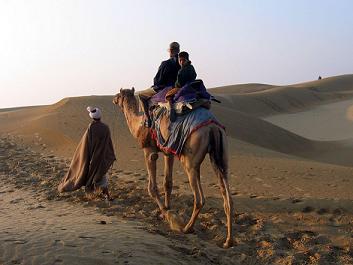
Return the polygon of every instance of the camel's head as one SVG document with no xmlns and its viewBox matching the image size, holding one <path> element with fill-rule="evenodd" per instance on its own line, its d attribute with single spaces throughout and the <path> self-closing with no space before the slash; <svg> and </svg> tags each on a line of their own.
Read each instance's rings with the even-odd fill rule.
<svg viewBox="0 0 353 265">
<path fill-rule="evenodd" d="M 113 103 L 117 105 L 121 108 L 123 107 L 123 102 L 130 99 L 129 98 L 135 97 L 134 96 L 134 94 L 135 90 L 133 86 L 132 89 L 120 89 L 119 93 L 115 95 L 115 97 L 113 99 Z"/>
</svg>

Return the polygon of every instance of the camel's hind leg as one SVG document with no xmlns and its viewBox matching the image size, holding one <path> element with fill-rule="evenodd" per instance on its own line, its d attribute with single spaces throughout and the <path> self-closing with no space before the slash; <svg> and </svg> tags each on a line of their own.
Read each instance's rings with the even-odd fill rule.
<svg viewBox="0 0 353 265">
<path fill-rule="evenodd" d="M 228 156 L 227 141 L 225 133 L 221 129 L 217 129 L 212 131 L 211 136 L 212 142 L 211 140 L 210 160 L 215 172 L 219 179 L 220 187 L 222 195 L 224 202 L 224 209 L 227 219 L 227 237 L 223 247 L 227 248 L 233 246 L 233 228 L 232 230 L 234 212 L 233 203 L 230 193 L 229 185 L 228 180 Z"/>
<path fill-rule="evenodd" d="M 160 195 L 158 189 L 156 178 L 156 161 L 158 158 L 158 154 L 153 150 L 149 148 L 145 148 L 144 150 L 145 160 L 148 172 L 149 177 L 148 190 L 149 194 L 157 203 L 163 215 L 167 214 L 166 213 L 166 210 L 164 205 L 160 197 Z"/>
<path fill-rule="evenodd" d="M 164 164 L 165 162 L 164 169 L 164 177 L 165 175 L 164 182 L 165 202 L 165 207 L 167 210 L 170 209 L 171 193 L 172 193 L 173 183 L 172 175 L 173 169 L 174 156 L 172 155 L 165 155 L 164 158 Z"/>
<path fill-rule="evenodd" d="M 222 195 L 224 202 L 224 209 L 227 219 L 227 237 L 225 242 L 224 245 L 225 248 L 231 247 L 233 244 L 233 236 L 232 221 L 234 213 L 233 204 L 233 202 L 230 194 L 228 181 L 226 176 L 222 175 L 219 178 L 220 187 Z"/>
</svg>

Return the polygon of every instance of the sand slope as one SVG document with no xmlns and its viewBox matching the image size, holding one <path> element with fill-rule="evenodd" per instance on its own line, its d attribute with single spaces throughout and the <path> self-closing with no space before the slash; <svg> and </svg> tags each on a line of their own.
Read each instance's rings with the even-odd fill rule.
<svg viewBox="0 0 353 265">
<path fill-rule="evenodd" d="M 0 149 L 1 182 L 5 185 L 0 198 L 7 205 L 6 211 L 14 212 L 15 207 L 33 207 L 25 204 L 12 205 L 10 201 L 15 199 L 8 190 L 13 190 L 20 197 L 16 190 L 31 187 L 36 195 L 23 193 L 23 197 L 44 196 L 44 200 L 67 202 L 86 203 L 103 213 L 96 218 L 110 217 L 123 218 L 129 222 L 141 222 L 144 231 L 163 236 L 156 238 L 154 248 L 158 248 L 159 244 L 170 246 L 164 250 L 179 261 L 185 256 L 188 263 L 192 260 L 204 264 L 335 264 L 353 264 L 352 244 L 353 184 L 353 149 L 351 139 L 336 141 L 320 141 L 320 130 L 311 130 L 317 138 L 309 139 L 298 131 L 270 119 L 275 115 L 280 120 L 287 119 L 285 115 L 298 114 L 298 126 L 307 126 L 311 124 L 303 122 L 313 110 L 322 113 L 318 108 L 351 100 L 353 95 L 353 75 L 346 75 L 290 86 L 278 86 L 258 84 L 250 84 L 211 89 L 222 101 L 221 105 L 213 104 L 212 111 L 227 128 L 230 151 L 230 167 L 229 178 L 236 211 L 235 228 L 237 246 L 226 252 L 219 248 L 225 233 L 224 216 L 218 182 L 207 160 L 202 167 L 202 183 L 205 191 L 206 203 L 192 235 L 182 235 L 171 232 L 167 224 L 160 220 L 156 205 L 147 194 L 147 176 L 141 151 L 131 136 L 122 113 L 111 102 L 113 96 L 95 96 L 66 98 L 53 105 L 0 110 L 0 133 L 2 137 Z M 99 201 L 89 202 L 81 192 L 59 196 L 56 192 L 57 183 L 64 176 L 77 143 L 90 121 L 86 109 L 87 105 L 100 106 L 103 111 L 103 119 L 110 127 L 118 159 L 114 169 L 110 172 L 112 193 L 116 200 L 113 204 L 105 204 Z M 174 172 L 174 184 L 172 208 L 186 218 L 190 215 L 193 203 L 187 179 L 177 160 Z M 15 246 L 22 250 L 33 243 L 32 250 L 39 256 L 41 247 L 27 238 L 32 234 L 17 229 L 24 238 L 18 241 L 8 222 L 0 219 L 0 226 L 6 228 L 10 235 L 0 251 L 0 257 L 6 255 L 6 262 L 19 258 L 18 252 L 10 250 Z M 61 244 L 54 259 L 65 260 L 64 256 L 71 251 Z M 128 224 L 128 230 L 137 240 L 146 237 Z M 100 258 L 110 264 L 118 256 L 105 252 L 107 259 Z M 138 259 L 123 256 L 129 263 L 138 264 Z M 332 110 L 331 119 L 337 119 L 341 112 Z M 350 126 L 342 126 L 345 135 L 349 135 Z M 62 203 L 63 211 L 68 211 L 72 206 Z M 158 171 L 158 181 L 162 187 L 162 175 Z M 97 226 L 87 219 L 86 227 Z M 113 246 L 114 240 L 112 235 L 107 246 Z M 70 260 L 80 259 L 80 255 L 74 254 Z M 52 242 L 54 238 L 48 235 L 45 242 Z M 154 261 L 153 257 L 142 256 L 147 261 Z M 156 258 L 161 257 L 166 253 L 156 252 Z M 109 228 L 101 233 L 97 237 L 110 232 Z M 42 208 L 36 218 L 46 212 Z M 63 237 L 67 236 L 65 231 L 57 234 Z M 74 238 L 82 234 L 73 232 Z M 132 251 L 133 255 L 140 255 L 138 251 Z M 332 127 L 331 136 L 336 132 Z M 84 248 L 79 243 L 76 248 Z M 10 187 L 8 181 L 16 186 Z M 82 211 L 73 206 L 78 212 Z"/>
<path fill-rule="evenodd" d="M 353 75 L 345 75 L 293 86 L 279 87 L 257 84 L 243 85 L 211 89 L 214 94 L 222 100 L 223 104 L 214 104 L 212 109 L 221 122 L 226 126 L 228 135 L 232 138 L 284 153 L 325 162 L 351 166 L 353 162 L 346 158 L 350 151 L 350 146 L 347 150 L 346 142 L 323 142 L 310 140 L 270 123 L 260 118 L 267 115 L 291 113 L 307 110 L 319 105 L 353 97 Z M 129 132 L 122 114 L 111 102 L 113 96 L 93 96 L 89 97 L 67 98 L 53 105 L 0 112 L 1 125 L 0 132 L 9 132 L 22 136 L 24 142 L 30 143 L 40 149 L 69 157 L 73 152 L 76 144 L 81 136 L 89 121 L 85 108 L 89 105 L 99 106 L 103 109 L 105 122 L 110 126 L 115 144 L 123 152 L 136 149 L 136 145 Z M 134 151 L 133 156 L 139 153 Z"/>
<path fill-rule="evenodd" d="M 220 249 L 225 233 L 225 218 L 222 209 L 222 202 L 215 193 L 216 185 L 210 181 L 203 180 L 206 193 L 206 205 L 200 214 L 194 233 L 186 235 L 172 232 L 167 223 L 160 219 L 158 210 L 147 194 L 145 187 L 147 183 L 146 172 L 136 167 L 134 171 L 116 170 L 111 171 L 111 192 L 115 200 L 110 202 L 87 198 L 82 191 L 59 195 L 56 190 L 61 174 L 67 167 L 69 160 L 64 160 L 51 155 L 42 155 L 16 143 L 16 138 L 0 138 L 0 201 L 2 205 L 0 219 L 0 262 L 6 264 L 197 264 L 318 264 L 351 264 L 353 259 L 351 234 L 353 230 L 352 223 L 353 209 L 351 193 L 335 192 L 331 194 L 321 190 L 306 190 L 313 182 L 314 175 L 297 176 L 299 182 L 306 182 L 303 190 L 297 183 L 284 178 L 282 173 L 275 172 L 267 177 L 268 164 L 264 160 L 253 168 L 263 170 L 262 174 L 249 176 L 247 181 L 234 176 L 240 184 L 231 188 L 236 210 L 234 226 L 236 246 L 227 250 Z M 190 215 L 193 202 L 192 197 L 187 188 L 188 184 L 177 172 L 175 183 L 172 208 L 185 219 Z M 312 172 L 319 175 L 324 184 L 333 182 L 340 189 L 340 179 L 336 177 L 327 179 L 326 167 L 317 167 Z M 271 186 L 270 178 L 275 178 L 277 182 L 287 183 L 292 192 Z M 345 178 L 340 174 L 347 186 L 352 179 Z M 307 172 L 305 165 L 299 165 L 300 170 Z M 261 186 L 268 190 L 261 196 Z M 331 198 L 320 198 L 323 194 Z M 272 197 L 271 192 L 277 195 Z"/>
<path fill-rule="evenodd" d="M 343 75 L 305 83 L 287 86 L 278 86 L 258 84 L 250 84 L 229 86 L 210 89 L 211 92 L 217 94 L 219 98 L 223 101 L 226 107 L 260 117 L 277 114 L 298 112 L 308 108 L 311 108 L 317 105 L 352 97 L 353 87 L 353 75 Z"/>
</svg>

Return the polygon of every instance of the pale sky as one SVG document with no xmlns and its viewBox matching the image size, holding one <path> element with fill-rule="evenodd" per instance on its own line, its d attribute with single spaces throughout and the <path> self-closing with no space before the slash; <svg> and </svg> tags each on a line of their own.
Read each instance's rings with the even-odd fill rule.
<svg viewBox="0 0 353 265">
<path fill-rule="evenodd" d="M 320 75 L 324 77 L 353 73 L 353 0 L 324 0 L 320 1 L 312 0 L 238 0 L 195 0 L 191 1 L 147 0 L 121 0 L 0 0 L 0 108 L 54 103 L 65 97 L 87 95 L 114 95 L 121 87 L 126 88 L 133 86 L 138 90 L 151 86 L 155 74 L 161 61 L 168 58 L 167 48 L 170 42 L 177 41 L 181 44 L 181 50 L 188 51 L 199 78 L 203 79 L 207 87 L 212 87 L 244 83 L 292 84 L 315 79 Z"/>
</svg>

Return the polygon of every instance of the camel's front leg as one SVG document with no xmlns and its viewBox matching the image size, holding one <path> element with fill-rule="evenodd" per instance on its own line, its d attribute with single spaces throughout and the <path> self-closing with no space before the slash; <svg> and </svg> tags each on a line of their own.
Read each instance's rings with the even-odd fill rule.
<svg viewBox="0 0 353 265">
<path fill-rule="evenodd" d="M 165 202 L 165 208 L 169 210 L 170 208 L 171 192 L 172 194 L 173 182 L 172 176 L 173 168 L 174 156 L 172 155 L 165 155 L 164 158 L 165 165 L 164 166 L 164 182 Z"/>
<path fill-rule="evenodd" d="M 158 159 L 158 155 L 154 150 L 145 148 L 144 151 L 146 165 L 148 172 L 149 177 L 148 190 L 149 194 L 157 203 L 163 215 L 167 214 L 166 213 L 166 210 L 160 196 L 158 189 L 156 178 L 156 160 Z"/>
</svg>

